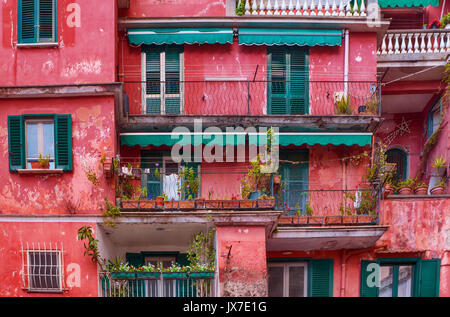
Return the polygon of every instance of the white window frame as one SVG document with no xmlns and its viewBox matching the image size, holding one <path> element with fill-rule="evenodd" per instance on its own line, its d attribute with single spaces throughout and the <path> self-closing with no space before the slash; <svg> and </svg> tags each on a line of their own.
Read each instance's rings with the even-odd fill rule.
<svg viewBox="0 0 450 317">
<path fill-rule="evenodd" d="M 44 142 L 43 127 L 42 123 L 49 123 L 53 124 L 53 128 L 55 127 L 55 123 L 54 119 L 48 118 L 37 118 L 35 119 L 25 119 L 25 163 L 26 169 L 29 169 L 28 164 L 29 162 L 38 160 L 38 157 L 34 158 L 35 157 L 28 157 L 28 134 L 27 125 L 30 123 L 39 124 L 38 129 L 38 153 L 43 153 Z M 53 157 L 50 157 L 49 162 L 51 162 L 55 163 L 55 155 L 56 149 L 54 146 L 54 150 Z M 54 135 L 54 139 L 53 141 L 55 145 L 55 140 L 56 136 L 54 132 L 53 137 Z M 53 169 L 55 168 L 54 166 Z"/>
<path fill-rule="evenodd" d="M 303 283 L 304 291 L 304 297 L 308 297 L 308 288 L 307 290 L 308 282 L 308 264 L 305 262 L 289 262 L 283 263 L 277 262 L 279 263 L 268 263 L 268 267 L 283 267 L 283 297 L 288 297 L 289 295 L 289 268 L 292 267 L 303 267 L 304 269 L 304 285 Z"/>
<path fill-rule="evenodd" d="M 27 259 L 27 264 L 28 286 L 28 291 L 33 292 L 63 292 L 63 268 L 62 263 L 63 261 L 62 256 L 62 252 L 59 250 L 35 250 L 31 249 L 26 251 Z M 55 266 L 58 270 L 58 280 L 59 288 L 36 288 L 32 287 L 32 277 L 37 276 L 31 272 L 31 257 L 32 257 L 31 253 L 56 253 L 58 261 Z M 38 275 L 40 279 L 43 276 Z M 46 276 L 44 273 L 43 277 L 45 278 Z M 50 267 L 53 267 L 52 262 Z M 40 262 L 39 267 L 42 266 Z"/>
<path fill-rule="evenodd" d="M 146 109 L 147 105 L 147 99 L 159 99 L 161 107 L 161 115 L 166 114 L 166 109 L 165 104 L 166 98 L 180 98 L 180 114 L 184 114 L 184 51 L 180 53 L 180 93 L 178 94 L 165 94 L 165 87 L 166 73 L 165 68 L 166 52 L 164 51 L 160 52 L 160 80 L 161 84 L 160 90 L 160 94 L 146 94 L 146 79 L 147 81 L 146 72 L 146 52 L 142 50 L 141 55 L 141 76 L 142 88 L 141 86 L 142 94 L 142 113 L 145 114 L 147 113 Z"/>
</svg>

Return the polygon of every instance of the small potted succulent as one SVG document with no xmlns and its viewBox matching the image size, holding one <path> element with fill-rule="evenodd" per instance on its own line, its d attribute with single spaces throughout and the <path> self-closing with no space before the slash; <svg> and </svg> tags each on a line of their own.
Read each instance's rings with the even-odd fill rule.
<svg viewBox="0 0 450 317">
<path fill-rule="evenodd" d="M 437 185 L 430 189 L 431 196 L 432 195 L 440 195 L 444 194 L 445 186 L 445 181 L 446 180 L 442 179 L 441 180 Z"/>
<path fill-rule="evenodd" d="M 411 195 L 413 190 L 414 184 L 414 180 L 412 179 L 406 179 L 406 180 L 399 182 L 397 187 L 399 195 Z"/>
<path fill-rule="evenodd" d="M 417 195 L 427 195 L 428 189 L 428 184 L 424 182 L 416 182 L 414 189 L 414 193 Z"/>
<path fill-rule="evenodd" d="M 30 162 L 31 164 L 32 169 L 49 169 L 49 167 L 50 155 L 44 156 L 40 153 L 39 156 L 38 161 L 34 161 Z"/>
<path fill-rule="evenodd" d="M 446 160 L 441 156 L 434 158 L 434 160 L 432 166 L 435 170 L 436 171 L 436 175 L 442 177 L 445 173 L 447 167 L 446 164 Z"/>
</svg>

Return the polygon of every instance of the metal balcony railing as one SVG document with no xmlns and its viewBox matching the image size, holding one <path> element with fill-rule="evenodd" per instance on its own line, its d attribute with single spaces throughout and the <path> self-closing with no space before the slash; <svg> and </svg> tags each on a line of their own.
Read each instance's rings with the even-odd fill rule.
<svg viewBox="0 0 450 317">
<path fill-rule="evenodd" d="M 389 30 L 384 37 L 380 48 L 377 55 L 388 55 L 411 54 L 424 54 L 445 53 L 450 52 L 450 29 L 429 29 L 425 30 Z"/>
<path fill-rule="evenodd" d="M 125 104 L 124 113 L 130 115 L 255 115 L 336 115 L 336 103 L 344 97 L 348 98 L 352 114 L 379 114 L 381 94 L 380 85 L 374 81 L 278 81 L 207 80 L 203 81 L 170 81 L 125 82 L 125 89 L 129 102 Z"/>
<path fill-rule="evenodd" d="M 240 0 L 238 4 L 238 8 L 244 8 L 244 15 L 266 15 L 270 16 L 273 15 L 290 16 L 294 15 L 299 16 L 319 16 L 331 16 L 350 17 L 367 16 L 367 1 L 341 0 L 325 0 L 321 1 L 313 0 L 303 0 L 299 1 L 295 0 Z"/>
<path fill-rule="evenodd" d="M 99 297 L 217 297 L 217 287 L 215 275 L 200 273 L 193 274 L 183 273 L 153 273 L 147 274 L 144 272 L 137 272 L 115 273 L 105 272 L 99 274 Z"/>
</svg>

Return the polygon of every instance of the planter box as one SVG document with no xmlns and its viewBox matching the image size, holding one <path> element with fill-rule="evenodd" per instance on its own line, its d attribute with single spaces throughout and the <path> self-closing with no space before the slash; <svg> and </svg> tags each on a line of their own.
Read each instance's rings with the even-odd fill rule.
<svg viewBox="0 0 450 317">
<path fill-rule="evenodd" d="M 357 216 L 357 223 L 372 223 L 376 221 L 376 218 L 372 216 L 366 215 L 361 215 Z"/>
<path fill-rule="evenodd" d="M 341 224 L 342 222 L 342 217 L 340 216 L 328 216 L 327 218 L 326 216 L 325 223 L 328 224 Z"/>
<path fill-rule="evenodd" d="M 138 203 L 139 202 L 135 201 L 122 200 L 121 205 L 122 203 L 122 208 L 125 209 L 137 209 L 138 207 Z"/>
<path fill-rule="evenodd" d="M 316 216 L 303 216 L 303 218 L 307 218 L 308 219 L 308 223 L 310 224 L 321 225 L 323 223 L 324 217 Z"/>
<path fill-rule="evenodd" d="M 196 279 L 213 278 L 215 273 L 213 272 L 191 272 L 189 275 L 190 278 Z"/>
<path fill-rule="evenodd" d="M 279 218 L 279 224 L 293 224 L 296 219 L 296 217 L 287 217 L 283 216 Z"/>
<path fill-rule="evenodd" d="M 227 200 L 222 202 L 222 208 L 225 209 L 239 209 L 239 201 L 235 200 L 232 200 L 230 201 Z"/>
<path fill-rule="evenodd" d="M 179 208 L 182 209 L 195 209 L 195 201 L 191 200 L 181 200 L 183 201 L 179 201 Z"/>
<path fill-rule="evenodd" d="M 178 209 L 179 207 L 179 202 L 177 201 L 164 201 L 164 209 Z"/>
<path fill-rule="evenodd" d="M 159 208 L 163 208 L 164 206 L 164 200 L 159 199 L 161 200 L 156 199 L 155 201 L 156 203 L 156 207 Z"/>
<path fill-rule="evenodd" d="M 136 278 L 141 279 L 159 279 L 161 275 L 161 273 L 159 272 L 136 272 Z"/>
<path fill-rule="evenodd" d="M 139 207 L 142 209 L 152 209 L 156 208 L 156 202 L 152 200 L 140 200 L 139 203 Z"/>
<path fill-rule="evenodd" d="M 257 202 L 257 207 L 260 208 L 268 208 L 273 209 L 275 206 L 275 199 L 258 199 Z"/>
<path fill-rule="evenodd" d="M 208 209 L 219 209 L 220 203 L 219 201 L 205 201 L 205 208 Z"/>
<path fill-rule="evenodd" d="M 42 164 L 38 161 L 34 161 L 30 162 L 32 169 L 49 169 L 49 162 L 48 162 L 44 165 L 40 165 Z"/>
<path fill-rule="evenodd" d="M 353 216 L 342 216 L 342 220 L 343 224 L 353 224 L 355 221 L 355 217 Z"/>
<path fill-rule="evenodd" d="M 239 204 L 240 204 L 240 208 L 243 209 L 251 209 L 255 208 L 256 204 L 256 200 L 241 200 Z"/>
<path fill-rule="evenodd" d="M 112 278 L 119 279 L 135 279 L 135 273 L 133 272 L 114 272 L 112 273 L 111 274 Z"/>
<path fill-rule="evenodd" d="M 104 162 L 103 165 L 103 172 L 107 178 L 111 178 L 113 174 L 113 170 L 112 163 L 110 162 Z"/>
<path fill-rule="evenodd" d="M 204 209 L 206 208 L 206 204 L 205 200 L 195 200 L 195 204 L 197 209 Z"/>
<path fill-rule="evenodd" d="M 305 216 L 298 216 L 297 218 L 296 216 L 296 221 L 293 223 L 302 224 L 308 224 L 309 222 L 309 217 Z"/>
<path fill-rule="evenodd" d="M 161 274 L 163 274 L 163 278 L 181 279 L 183 279 L 187 278 L 187 274 L 184 272 L 165 272 Z"/>
</svg>

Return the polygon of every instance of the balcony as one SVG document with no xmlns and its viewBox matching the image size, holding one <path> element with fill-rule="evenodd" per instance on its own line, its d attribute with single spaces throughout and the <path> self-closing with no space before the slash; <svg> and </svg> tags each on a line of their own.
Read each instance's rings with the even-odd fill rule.
<svg viewBox="0 0 450 317">
<path fill-rule="evenodd" d="M 334 128 L 345 130 L 372 131 L 378 122 L 376 117 L 379 113 L 380 105 L 380 87 L 377 82 L 311 81 L 265 81 L 221 80 L 205 80 L 203 81 L 143 82 L 125 82 L 124 86 L 128 99 L 121 110 L 120 124 L 123 132 L 142 131 L 146 129 L 166 129 L 177 126 L 184 126 L 192 124 L 194 118 L 202 118 L 204 125 L 221 126 L 264 126 L 277 125 L 287 128 L 301 126 L 305 129 Z M 336 102 L 344 96 L 348 96 L 351 112 L 344 115 L 336 114 Z M 140 91 L 146 91 L 145 97 Z"/>
<path fill-rule="evenodd" d="M 274 16 L 298 16 L 321 17 L 363 17 L 367 16 L 367 5 L 366 1 L 355 2 L 347 0 L 339 0 L 335 1 L 329 0 L 319 1 L 311 0 L 301 1 L 291 0 L 287 1 L 269 0 L 240 0 L 238 6 L 237 14 L 251 15 L 256 16 Z"/>
<path fill-rule="evenodd" d="M 145 272 L 109 273 L 99 273 L 99 287 L 100 297 L 217 297 L 217 281 L 214 273 L 155 273 Z"/>
</svg>

